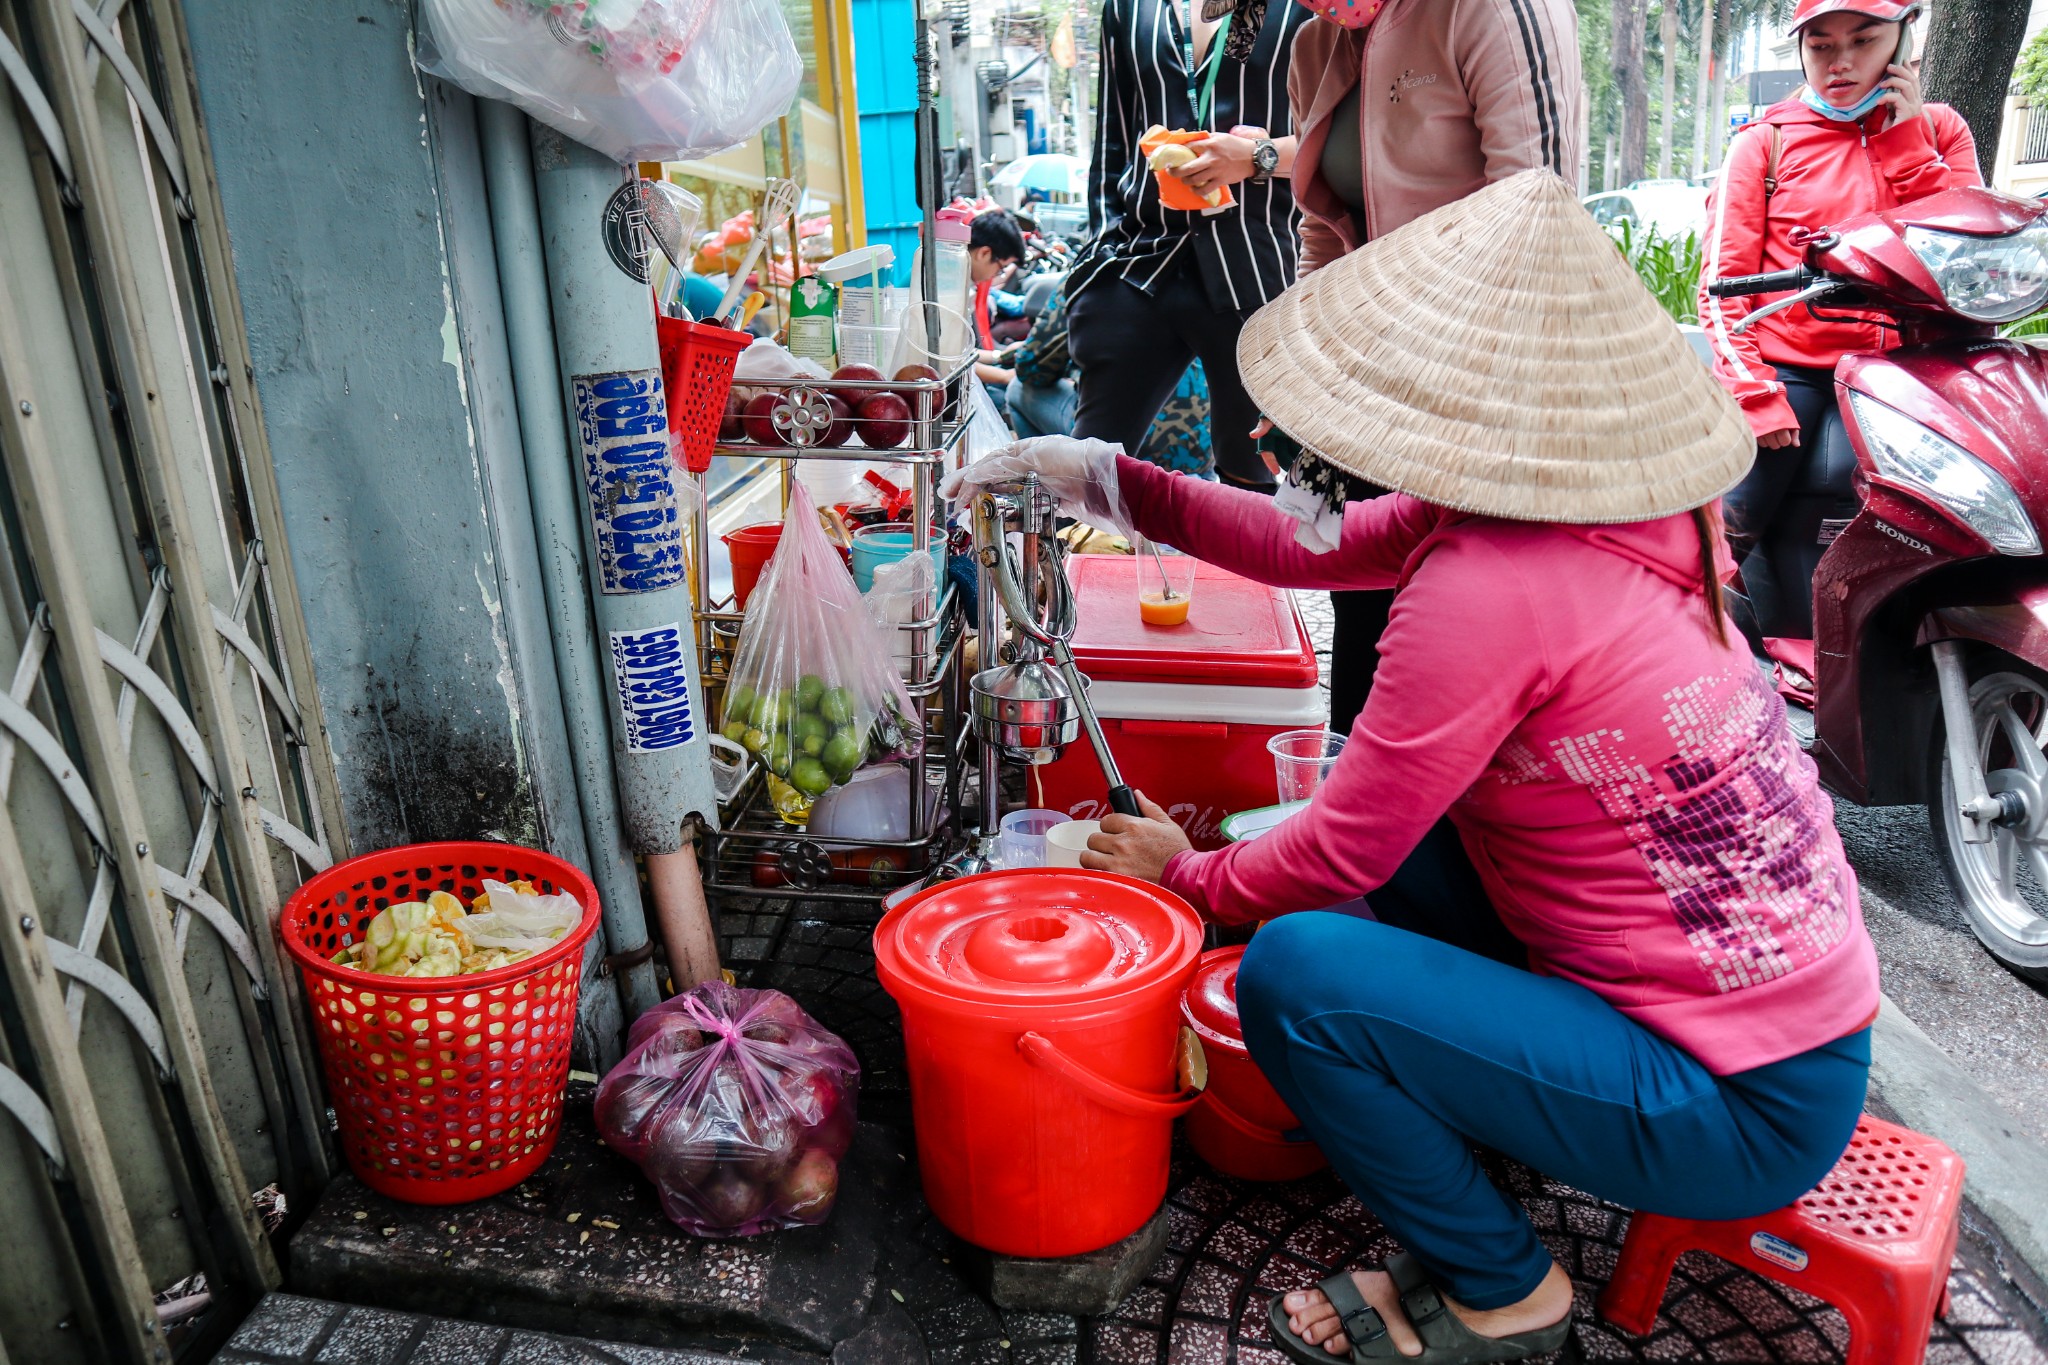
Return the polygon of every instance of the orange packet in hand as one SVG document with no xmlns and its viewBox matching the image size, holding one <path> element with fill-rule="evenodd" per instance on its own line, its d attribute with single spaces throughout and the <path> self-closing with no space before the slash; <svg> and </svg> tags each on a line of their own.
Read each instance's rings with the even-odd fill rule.
<svg viewBox="0 0 2048 1365">
<path fill-rule="evenodd" d="M 1172 209 L 1195 212 L 1230 206 L 1235 200 L 1228 185 L 1219 186 L 1212 192 L 1216 197 L 1212 199 L 1206 197 L 1169 170 L 1153 169 L 1163 205 Z M 1149 161 L 1160 148 L 1171 145 L 1189 146 L 1211 136 L 1207 131 L 1170 130 L 1155 125 L 1142 136 L 1139 145 L 1140 154 Z"/>
</svg>

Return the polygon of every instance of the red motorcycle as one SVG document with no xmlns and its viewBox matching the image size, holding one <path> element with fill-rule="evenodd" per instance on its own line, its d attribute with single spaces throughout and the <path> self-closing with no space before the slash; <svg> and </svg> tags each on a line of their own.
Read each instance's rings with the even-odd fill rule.
<svg viewBox="0 0 2048 1365">
<path fill-rule="evenodd" d="M 1804 474 L 1742 567 L 1745 586 L 1811 584 L 1811 593 L 1790 591 L 1760 633 L 1785 637 L 1770 652 L 1811 676 L 1811 752 L 1828 787 L 1859 805 L 1927 804 L 1935 845 L 1978 938 L 2016 973 L 2048 982 L 2048 564 L 2038 526 L 2048 525 L 2048 351 L 1997 335 L 1997 327 L 2048 308 L 2048 205 L 1972 187 L 1847 220 L 1807 238 L 1805 264 L 1793 270 L 1718 280 L 1709 290 L 1720 297 L 1794 291 L 1750 313 L 1745 323 L 1792 306 L 1873 310 L 1889 315 L 1897 344 L 1842 359 L 1834 377 L 1852 463 Z"/>
</svg>

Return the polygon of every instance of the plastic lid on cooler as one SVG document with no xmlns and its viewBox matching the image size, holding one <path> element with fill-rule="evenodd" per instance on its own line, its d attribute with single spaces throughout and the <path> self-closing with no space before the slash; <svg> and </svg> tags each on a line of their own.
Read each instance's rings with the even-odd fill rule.
<svg viewBox="0 0 2048 1365">
<path fill-rule="evenodd" d="M 1071 644 L 1082 671 L 1098 682 L 1158 682 L 1303 689 L 1317 686 L 1318 672 L 1313 643 L 1289 592 L 1244 578 L 1214 564 L 1198 562 L 1188 621 L 1172 629 L 1146 625 L 1136 609 L 1132 582 L 1140 561 L 1125 555 L 1072 555 L 1067 561 L 1079 619 Z"/>
</svg>

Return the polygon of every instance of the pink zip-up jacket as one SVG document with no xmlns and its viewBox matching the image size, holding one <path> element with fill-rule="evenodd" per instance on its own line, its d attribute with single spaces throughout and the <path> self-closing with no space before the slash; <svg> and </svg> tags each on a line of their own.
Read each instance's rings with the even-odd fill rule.
<svg viewBox="0 0 2048 1365">
<path fill-rule="evenodd" d="M 1319 170 L 1334 111 L 1351 89 L 1361 88 L 1360 129 L 1366 236 L 1375 238 L 1515 172 L 1545 166 L 1575 184 L 1579 172 L 1582 81 L 1576 13 L 1570 0 L 1389 0 L 1367 28 L 1354 30 L 1322 19 L 1305 24 L 1294 40 L 1287 75 L 1293 126 L 1300 139 L 1291 185 L 1301 214 L 1298 275 L 1304 277 L 1360 245 L 1351 213 L 1334 195 Z"/>
<path fill-rule="evenodd" d="M 1383 884 L 1437 819 L 1448 814 L 1506 926 L 1527 946 L 1534 969 L 1582 984 L 1722 1075 L 1789 1057 L 1857 1030 L 1872 1019 L 1879 1000 L 1876 956 L 1861 919 L 1857 890 L 1814 767 L 1790 735 L 1783 704 L 1742 649 L 1719 644 L 1706 625 L 1695 529 L 1688 515 L 1612 527 L 1527 523 L 1461 514 L 1398 493 L 1348 507 L 1340 549 L 1325 556 L 1302 550 L 1268 499 L 1119 458 L 1120 491 L 1141 533 L 1165 543 L 1201 546 L 1204 557 L 1257 581 L 1301 589 L 1398 589 L 1370 697 L 1330 778 L 1309 808 L 1260 839 L 1213 852 L 1181 852 L 1167 866 L 1163 883 L 1211 918 L 1230 924 L 1339 903 Z"/>
</svg>

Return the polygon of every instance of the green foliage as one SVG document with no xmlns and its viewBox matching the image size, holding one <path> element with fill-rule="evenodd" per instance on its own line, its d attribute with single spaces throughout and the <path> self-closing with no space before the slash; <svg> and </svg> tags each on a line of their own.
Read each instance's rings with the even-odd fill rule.
<svg viewBox="0 0 2048 1365">
<path fill-rule="evenodd" d="M 2048 101 L 2048 28 L 2044 28 L 2031 39 L 2022 50 L 2013 75 L 2014 93 L 2033 102 Z"/>
<path fill-rule="evenodd" d="M 2048 310 L 2009 324 L 1999 330 L 2002 336 L 2019 339 L 2048 337 Z"/>
<path fill-rule="evenodd" d="M 1697 323 L 1697 291 L 1702 262 L 1700 245 L 1695 234 L 1670 235 L 1625 220 L 1620 224 L 1617 246 L 1653 295 L 1677 323 Z"/>
</svg>

